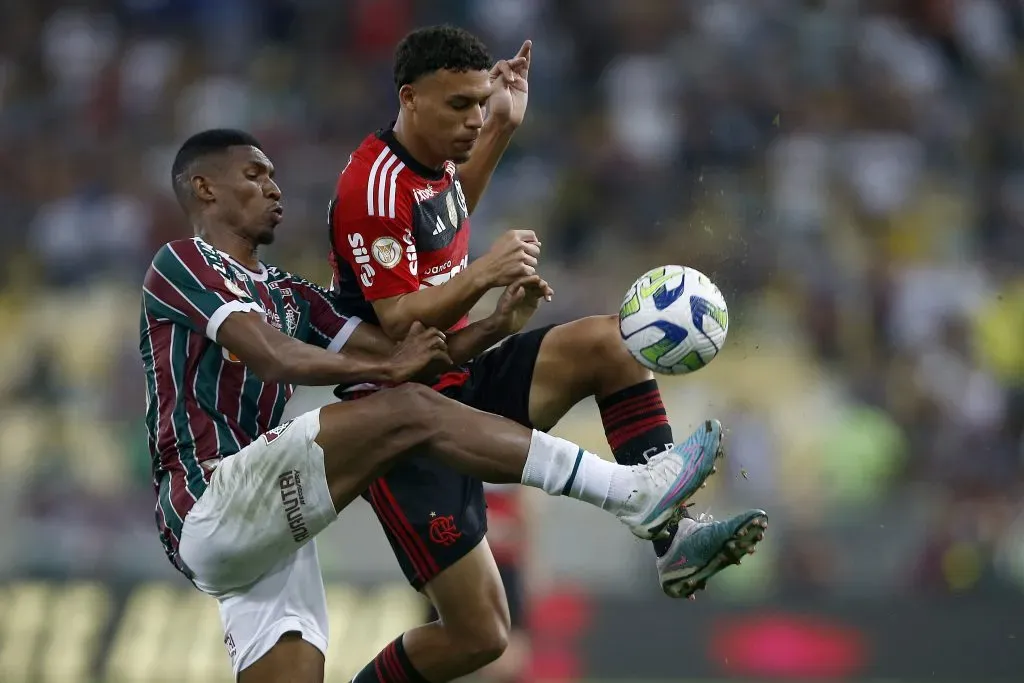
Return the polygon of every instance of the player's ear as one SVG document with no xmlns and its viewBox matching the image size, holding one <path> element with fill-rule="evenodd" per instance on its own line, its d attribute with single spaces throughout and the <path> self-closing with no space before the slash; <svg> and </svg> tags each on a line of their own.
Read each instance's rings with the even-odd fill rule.
<svg viewBox="0 0 1024 683">
<path fill-rule="evenodd" d="M 414 112 L 416 107 L 415 102 L 415 97 L 416 93 L 413 84 L 405 84 L 400 88 L 398 93 L 401 107 L 404 109 L 408 109 Z"/>
<path fill-rule="evenodd" d="M 214 193 L 206 176 L 198 174 L 190 176 L 190 185 L 194 196 L 201 202 L 210 202 L 214 201 L 215 197 Z"/>
</svg>

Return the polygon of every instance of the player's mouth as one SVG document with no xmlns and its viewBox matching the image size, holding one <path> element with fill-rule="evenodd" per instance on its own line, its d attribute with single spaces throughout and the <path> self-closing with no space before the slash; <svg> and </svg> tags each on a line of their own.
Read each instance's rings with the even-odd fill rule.
<svg viewBox="0 0 1024 683">
<path fill-rule="evenodd" d="M 477 140 L 476 136 L 471 138 L 455 139 L 455 146 L 461 149 L 471 149 L 475 144 Z"/>
<path fill-rule="evenodd" d="M 275 217 L 274 219 L 275 223 L 280 222 L 283 218 L 284 209 L 282 205 L 276 204 L 270 209 L 270 213 Z"/>
</svg>

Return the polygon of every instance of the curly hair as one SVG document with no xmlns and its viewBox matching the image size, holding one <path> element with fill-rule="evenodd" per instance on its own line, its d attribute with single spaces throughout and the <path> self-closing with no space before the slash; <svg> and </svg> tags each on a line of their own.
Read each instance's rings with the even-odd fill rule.
<svg viewBox="0 0 1024 683">
<path fill-rule="evenodd" d="M 412 83 L 423 76 L 442 69 L 461 72 L 491 69 L 492 59 L 486 47 L 481 40 L 466 30 L 448 25 L 421 28 L 407 35 L 396 48 L 394 64 L 394 79 L 396 88 Z"/>
</svg>

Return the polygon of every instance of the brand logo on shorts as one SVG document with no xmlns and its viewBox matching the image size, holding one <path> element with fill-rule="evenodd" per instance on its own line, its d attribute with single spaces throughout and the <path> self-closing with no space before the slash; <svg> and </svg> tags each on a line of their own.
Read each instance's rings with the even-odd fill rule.
<svg viewBox="0 0 1024 683">
<path fill-rule="evenodd" d="M 224 639 L 224 643 L 228 651 L 230 659 L 234 662 L 237 654 L 236 646 L 232 635 L 229 632 Z"/>
<path fill-rule="evenodd" d="M 429 527 L 429 536 L 432 542 L 445 546 L 449 546 L 453 544 L 462 536 L 462 532 L 458 531 L 452 515 L 443 516 L 439 516 L 432 512 Z"/>
<path fill-rule="evenodd" d="M 302 508 L 306 503 L 303 493 L 300 474 L 296 469 L 279 476 L 279 484 L 281 492 L 281 497 L 289 527 L 294 541 L 298 543 L 308 539 L 310 535 L 304 519 Z"/>
</svg>

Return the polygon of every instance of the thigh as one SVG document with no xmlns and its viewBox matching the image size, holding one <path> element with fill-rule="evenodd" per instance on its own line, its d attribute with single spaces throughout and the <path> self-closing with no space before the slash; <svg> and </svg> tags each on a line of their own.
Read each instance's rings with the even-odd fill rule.
<svg viewBox="0 0 1024 683">
<path fill-rule="evenodd" d="M 473 551 L 428 583 L 423 592 L 428 596 L 438 617 L 448 630 L 456 633 L 478 631 L 507 633 L 510 627 L 509 608 L 499 571 L 486 540 L 482 540 Z"/>
<path fill-rule="evenodd" d="M 502 563 L 497 566 L 503 586 L 508 606 L 511 628 L 516 631 L 522 630 L 527 627 L 527 598 L 524 591 L 523 578 L 520 567 L 512 563 Z"/>
<path fill-rule="evenodd" d="M 480 544 L 487 531 L 486 505 L 481 481 L 459 473 L 437 461 L 415 454 L 399 462 L 384 476 L 372 482 L 364 494 L 374 510 L 404 574 L 414 589 L 420 590 L 470 553 Z"/>
<path fill-rule="evenodd" d="M 202 590 L 216 596 L 253 583 L 273 566 L 305 545 L 337 517 L 327 483 L 322 449 L 315 443 L 319 428 L 318 411 L 312 411 L 263 435 L 238 453 L 224 459 L 213 473 L 208 487 L 184 520 L 179 551 L 182 560 L 192 574 L 194 583 Z"/>
<path fill-rule="evenodd" d="M 315 543 L 310 543 L 277 564 L 256 582 L 244 588 L 221 595 L 218 599 L 225 640 L 236 677 L 244 683 L 278 682 L 285 672 L 307 672 L 302 677 L 286 679 L 301 682 L 322 681 L 324 660 L 329 634 L 328 614 L 324 587 Z"/>
<path fill-rule="evenodd" d="M 616 316 L 592 316 L 554 327 L 545 335 L 538 351 L 532 374 L 529 401 L 529 417 L 537 429 L 550 429 L 574 406 L 586 397 L 605 395 L 651 378 L 652 374 L 633 359 L 622 342 Z"/>
</svg>

